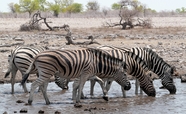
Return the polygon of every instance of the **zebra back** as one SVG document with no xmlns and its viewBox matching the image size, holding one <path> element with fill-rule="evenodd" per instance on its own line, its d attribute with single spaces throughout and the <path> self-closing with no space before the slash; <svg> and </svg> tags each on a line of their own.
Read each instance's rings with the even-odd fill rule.
<svg viewBox="0 0 186 114">
<path fill-rule="evenodd" d="M 132 49 L 126 48 L 123 47 L 123 48 L 111 46 L 107 46 L 103 45 L 105 46 L 101 46 L 97 48 L 108 50 L 114 50 L 112 51 L 117 50 L 118 50 L 117 54 L 119 52 L 121 51 L 121 53 L 125 54 L 123 55 L 117 55 L 113 53 L 115 53 L 117 52 L 112 52 L 113 57 L 114 56 L 117 56 L 117 58 L 124 59 L 124 56 L 125 55 L 129 56 L 130 57 L 135 60 L 139 65 L 140 63 L 140 65 L 146 72 L 149 71 L 148 66 L 148 65 L 143 59 L 133 52 L 130 50 Z"/>
<path fill-rule="evenodd" d="M 15 70 L 13 66 L 14 66 L 23 74 L 27 69 L 30 64 L 35 56 L 40 52 L 45 50 L 45 48 L 43 47 L 38 47 L 40 46 L 35 47 L 27 46 L 19 46 L 17 47 L 13 50 L 11 50 L 11 54 L 8 57 L 8 61 L 9 65 L 8 70 L 5 75 L 5 79 L 10 73 L 10 72 Z"/>
<path fill-rule="evenodd" d="M 41 52 L 45 50 L 45 48 L 38 46 L 33 46 L 35 47 L 29 46 L 31 47 L 25 46 L 22 47 L 18 49 L 14 55 L 13 62 L 16 67 L 23 73 L 25 73 L 25 72 L 28 68 L 31 63 L 36 55 Z M 36 69 L 32 69 L 33 73 L 35 73 Z"/>
<path fill-rule="evenodd" d="M 84 49 L 74 50 L 52 50 L 44 51 L 38 54 L 35 58 L 32 65 L 29 68 L 26 72 L 26 74 L 29 74 L 31 70 L 30 70 L 34 65 L 35 65 L 38 71 L 39 75 L 41 74 L 46 77 L 50 78 L 50 76 L 54 75 L 57 71 L 60 77 L 69 79 L 76 78 L 82 73 L 82 71 L 92 75 L 97 74 L 102 77 L 106 77 L 110 76 L 112 77 L 118 70 L 121 67 L 125 68 L 125 64 L 121 59 L 115 58 L 110 55 L 106 52 L 102 50 L 91 48 L 82 48 Z M 22 84 L 25 82 L 28 77 L 25 75 L 26 76 L 22 82 Z"/>
</svg>

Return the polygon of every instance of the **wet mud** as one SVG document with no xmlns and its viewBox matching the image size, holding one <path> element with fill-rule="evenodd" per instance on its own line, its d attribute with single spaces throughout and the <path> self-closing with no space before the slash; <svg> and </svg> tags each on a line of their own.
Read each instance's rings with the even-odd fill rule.
<svg viewBox="0 0 186 114">
<path fill-rule="evenodd" d="M 23 93 L 23 90 L 19 84 L 20 83 L 15 83 L 15 94 L 13 95 L 10 93 L 11 89 L 11 84 L 0 84 L 0 106 L 1 106 L 0 110 L 0 114 L 6 112 L 9 114 L 17 113 L 36 114 L 40 113 L 49 114 L 88 114 L 96 113 L 96 114 L 100 113 L 105 114 L 121 113 L 130 114 L 145 114 L 149 113 L 154 114 L 183 114 L 186 112 L 186 99 L 185 101 L 186 95 L 186 83 L 181 83 L 180 79 L 174 79 L 177 89 L 177 93 L 173 95 L 169 94 L 168 90 L 164 89 L 159 89 L 161 83 L 159 79 L 154 81 L 154 85 L 156 89 L 156 97 L 148 97 L 145 93 L 136 95 L 135 95 L 134 91 L 135 85 L 134 80 L 131 80 L 132 88 L 126 93 L 127 97 L 125 98 L 122 97 L 122 93 L 120 87 L 117 83 L 113 83 L 110 90 L 108 94 L 109 96 L 109 102 L 102 100 L 102 92 L 99 84 L 95 84 L 94 96 L 90 96 L 90 85 L 89 81 L 87 81 L 83 90 L 84 94 L 86 95 L 86 99 L 81 100 L 83 107 L 81 108 L 74 108 L 74 104 L 72 100 L 72 82 L 69 83 L 69 90 L 62 90 L 58 87 L 52 82 L 48 85 L 47 92 L 49 99 L 51 103 L 50 105 L 46 105 L 42 93 L 35 91 L 34 98 L 32 105 L 27 105 L 27 102 L 29 94 Z M 31 83 L 27 83 L 27 87 L 30 88 Z M 19 112 L 24 111 L 26 112 Z"/>
</svg>

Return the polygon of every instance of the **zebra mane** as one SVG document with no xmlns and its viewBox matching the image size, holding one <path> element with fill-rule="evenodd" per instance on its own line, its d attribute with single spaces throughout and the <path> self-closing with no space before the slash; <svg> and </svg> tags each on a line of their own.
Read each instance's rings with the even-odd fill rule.
<svg viewBox="0 0 186 114">
<path fill-rule="evenodd" d="M 155 52 L 151 49 L 149 48 L 145 48 L 145 47 L 142 49 L 146 50 L 150 55 L 151 53 L 153 57 L 154 55 L 154 57 L 159 59 L 163 62 L 168 66 L 170 66 L 168 67 L 172 70 L 170 71 L 172 75 L 175 69 L 175 67 L 170 65 L 166 62 L 164 61 L 162 57 L 161 57 Z"/>
<path fill-rule="evenodd" d="M 144 47 L 143 49 L 147 51 L 148 53 L 152 55 L 156 58 L 157 58 L 166 63 L 163 59 L 164 58 L 160 57 L 156 52 L 155 53 L 152 49 Z"/>
</svg>

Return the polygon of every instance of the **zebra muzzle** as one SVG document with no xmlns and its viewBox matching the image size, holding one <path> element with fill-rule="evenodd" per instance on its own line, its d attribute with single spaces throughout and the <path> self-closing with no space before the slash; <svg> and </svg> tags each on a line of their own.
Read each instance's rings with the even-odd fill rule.
<svg viewBox="0 0 186 114">
<path fill-rule="evenodd" d="M 124 88 L 124 90 L 130 90 L 131 88 L 131 86 L 130 81 Z"/>
</svg>

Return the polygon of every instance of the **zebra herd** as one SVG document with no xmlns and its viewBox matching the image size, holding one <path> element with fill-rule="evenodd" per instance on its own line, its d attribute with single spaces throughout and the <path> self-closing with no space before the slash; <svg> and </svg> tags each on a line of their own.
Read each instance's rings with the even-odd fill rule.
<svg viewBox="0 0 186 114">
<path fill-rule="evenodd" d="M 63 89 L 68 89 L 68 83 L 70 80 L 74 80 L 73 86 L 72 99 L 76 100 L 75 107 L 81 107 L 80 98 L 84 96 L 82 90 L 84 85 L 87 80 L 90 80 L 91 84 L 91 89 L 90 94 L 93 95 L 93 88 L 96 81 L 100 84 L 103 92 L 103 98 L 108 101 L 108 92 L 110 87 L 113 80 L 117 82 L 121 87 L 124 98 L 125 96 L 125 90 L 129 90 L 131 87 L 130 81 L 127 78 L 127 74 L 135 77 L 139 82 L 140 88 L 149 96 L 156 97 L 156 92 L 153 83 L 152 79 L 147 74 L 148 71 L 151 71 L 158 75 L 162 82 L 162 85 L 172 94 L 176 94 L 176 88 L 174 84 L 172 76 L 176 70 L 175 67 L 171 66 L 167 63 L 157 54 L 149 48 L 141 48 L 137 47 L 129 49 L 127 48 L 120 48 L 112 46 L 103 46 L 96 48 L 65 49 L 61 50 L 48 50 L 42 47 L 35 47 L 21 46 L 14 49 L 11 53 L 8 58 L 9 66 L 8 70 L 5 75 L 5 79 L 10 73 L 12 74 L 11 79 L 12 90 L 12 94 L 14 94 L 14 90 L 15 76 L 18 69 L 22 74 L 22 79 L 21 83 L 24 89 L 24 92 L 28 92 L 25 81 L 29 78 L 29 74 L 37 74 L 38 78 L 31 84 L 31 88 L 28 103 L 32 104 L 34 91 L 38 87 L 40 87 L 46 102 L 46 104 L 50 104 L 46 91 L 47 89 L 49 79 L 53 76 L 55 77 L 55 83 Z"/>
</svg>

